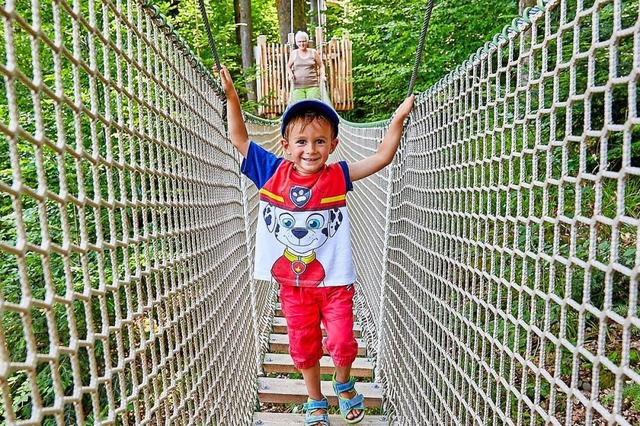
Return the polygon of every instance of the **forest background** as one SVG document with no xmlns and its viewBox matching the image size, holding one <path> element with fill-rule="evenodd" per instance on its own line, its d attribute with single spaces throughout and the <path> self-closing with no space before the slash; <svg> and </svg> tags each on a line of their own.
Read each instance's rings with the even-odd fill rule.
<svg viewBox="0 0 640 426">
<path fill-rule="evenodd" d="M 347 120 L 355 122 L 368 122 L 388 118 L 407 93 L 427 5 L 427 0 L 329 0 L 327 4 L 325 32 L 327 39 L 348 34 L 353 43 L 353 75 L 354 109 L 340 113 Z M 421 94 L 481 47 L 520 14 L 524 8 L 536 3 L 531 0 L 496 0 L 492 1 L 468 0 L 436 0 L 434 4 L 414 92 Z M 243 107 L 247 112 L 255 112 L 257 104 L 251 97 L 251 83 L 256 74 L 251 51 L 258 35 L 265 35 L 269 43 L 285 42 L 291 20 L 289 0 L 223 0 L 208 3 L 205 7 L 221 63 L 229 68 L 233 75 L 236 87 L 244 100 Z M 162 12 L 169 17 L 176 30 L 210 69 L 215 65 L 197 0 L 165 0 L 158 3 Z M 313 37 L 317 13 L 312 11 L 315 1 L 293 0 L 294 30 L 306 30 Z"/>
</svg>

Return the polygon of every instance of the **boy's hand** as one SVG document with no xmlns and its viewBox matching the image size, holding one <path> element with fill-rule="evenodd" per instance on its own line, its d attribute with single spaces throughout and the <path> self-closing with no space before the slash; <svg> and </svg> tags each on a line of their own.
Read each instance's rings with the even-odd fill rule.
<svg viewBox="0 0 640 426">
<path fill-rule="evenodd" d="M 406 119 L 410 112 L 413 107 L 415 97 L 414 93 L 405 99 L 396 110 L 394 113 L 394 118 L 403 121 Z"/>
<path fill-rule="evenodd" d="M 233 81 L 227 67 L 221 65 L 220 69 L 214 68 L 214 71 L 219 73 L 222 87 L 225 92 L 227 100 L 227 115 L 229 138 L 233 145 L 243 157 L 247 156 L 250 142 L 246 126 L 244 120 L 239 98 L 233 83 Z"/>
<path fill-rule="evenodd" d="M 219 71 L 216 67 L 215 70 L 218 71 L 221 79 L 221 83 L 224 90 L 227 95 L 228 95 L 232 92 L 230 91 L 235 91 L 235 88 L 233 84 L 233 81 L 228 70 L 226 66 L 221 66 L 221 68 Z"/>
</svg>

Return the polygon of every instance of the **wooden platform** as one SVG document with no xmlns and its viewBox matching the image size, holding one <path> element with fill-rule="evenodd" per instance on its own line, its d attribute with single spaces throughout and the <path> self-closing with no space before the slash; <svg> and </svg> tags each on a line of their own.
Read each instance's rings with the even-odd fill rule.
<svg viewBox="0 0 640 426">
<path fill-rule="evenodd" d="M 263 365 L 265 373 L 288 373 L 295 372 L 295 368 L 289 354 L 266 353 L 264 358 Z M 373 366 L 370 360 L 365 358 L 357 358 L 352 365 L 351 374 L 355 377 L 372 377 Z M 323 356 L 320 361 L 321 374 L 333 374 L 334 370 L 334 363 L 330 356 Z"/>
<path fill-rule="evenodd" d="M 297 403 L 301 404 L 307 402 L 307 391 L 303 379 L 258 378 L 258 395 L 260 402 L 275 403 Z M 379 407 L 382 402 L 382 390 L 377 383 L 363 383 L 356 383 L 356 390 L 365 396 L 365 407 Z M 338 405 L 337 398 L 334 392 L 330 381 L 323 381 L 321 384 L 321 391 L 327 398 L 330 405 Z"/>
<path fill-rule="evenodd" d="M 260 412 L 254 414 L 252 426 L 265 426 L 304 425 L 304 414 L 298 413 L 258 413 Z M 367 416 L 357 425 L 362 426 L 387 426 L 388 422 L 385 416 L 381 416 Z M 332 426 L 340 426 L 347 425 L 339 415 L 330 415 L 329 418 Z"/>
</svg>

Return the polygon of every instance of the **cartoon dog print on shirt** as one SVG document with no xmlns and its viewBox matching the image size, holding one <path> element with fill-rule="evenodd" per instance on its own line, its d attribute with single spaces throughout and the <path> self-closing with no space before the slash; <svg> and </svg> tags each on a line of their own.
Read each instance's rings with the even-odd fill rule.
<svg viewBox="0 0 640 426">
<path fill-rule="evenodd" d="M 301 211 L 291 211 L 267 204 L 263 210 L 263 217 L 268 231 L 274 235 L 276 239 L 286 247 L 283 254 L 275 261 L 271 270 L 272 275 L 276 281 L 282 284 L 300 286 L 319 286 L 325 278 L 325 271 L 323 265 L 316 259 L 316 250 L 337 232 L 343 219 L 343 214 L 338 207 L 327 210 Z M 292 201 L 296 203 L 293 191 L 291 192 Z"/>
</svg>

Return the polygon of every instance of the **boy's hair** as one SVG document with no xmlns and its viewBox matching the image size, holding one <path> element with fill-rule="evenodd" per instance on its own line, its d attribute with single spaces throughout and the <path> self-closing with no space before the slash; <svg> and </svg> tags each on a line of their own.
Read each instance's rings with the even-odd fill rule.
<svg viewBox="0 0 640 426">
<path fill-rule="evenodd" d="M 300 113 L 289 119 L 288 123 L 285 129 L 283 137 L 287 140 L 292 128 L 297 124 L 301 124 L 303 130 L 307 125 L 316 120 L 327 125 L 331 126 L 332 132 L 333 137 L 335 138 L 336 132 L 332 123 L 328 120 L 326 116 L 320 114 L 316 111 L 311 110 L 307 110 Z"/>
<path fill-rule="evenodd" d="M 319 100 L 313 99 L 304 99 L 289 106 L 282 116 L 281 134 L 284 138 L 288 137 L 291 123 L 301 123 L 305 126 L 316 119 L 324 120 L 331 125 L 333 138 L 338 137 L 339 117 L 333 108 L 327 104 Z"/>
</svg>

